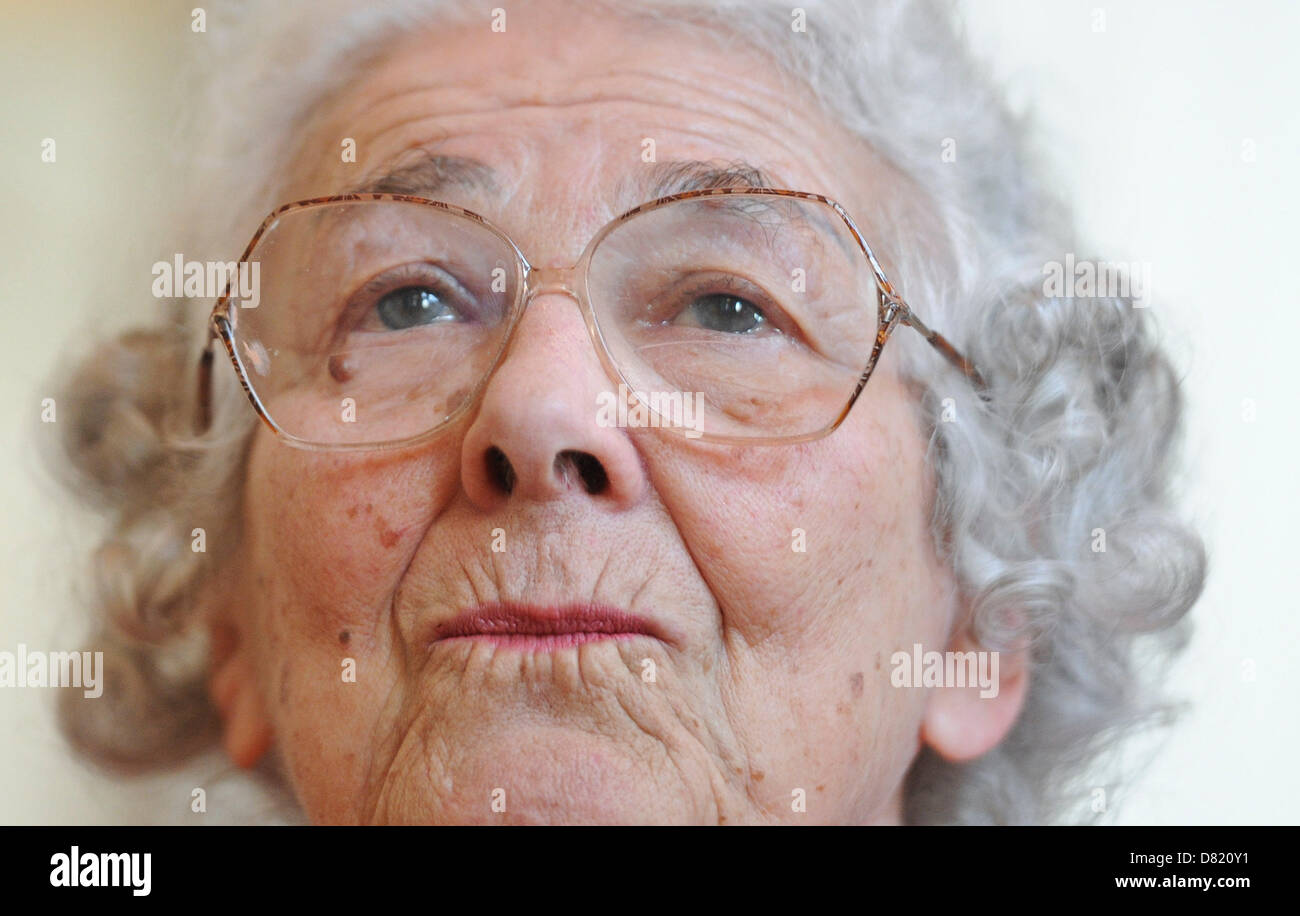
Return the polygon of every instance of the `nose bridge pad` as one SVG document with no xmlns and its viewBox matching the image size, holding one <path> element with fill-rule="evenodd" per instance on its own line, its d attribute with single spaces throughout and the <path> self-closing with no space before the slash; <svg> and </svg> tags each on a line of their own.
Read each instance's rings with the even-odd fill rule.
<svg viewBox="0 0 1300 916">
<path fill-rule="evenodd" d="M 566 294 L 580 304 L 577 280 L 577 267 L 566 268 L 532 268 L 526 277 L 524 301 L 526 306 L 538 294 L 561 293 Z"/>
<path fill-rule="evenodd" d="M 606 361 L 594 319 L 580 292 L 580 265 L 574 265 L 569 267 L 558 267 L 544 268 L 530 267 L 525 279 L 525 287 L 520 315 L 520 320 L 535 296 L 545 294 L 556 294 L 567 295 L 578 309 L 590 343 L 603 366 Z"/>
</svg>

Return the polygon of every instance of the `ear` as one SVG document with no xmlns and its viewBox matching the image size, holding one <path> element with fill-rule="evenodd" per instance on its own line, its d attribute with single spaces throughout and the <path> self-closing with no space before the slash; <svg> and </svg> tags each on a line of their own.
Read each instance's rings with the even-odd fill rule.
<svg viewBox="0 0 1300 916">
<path fill-rule="evenodd" d="M 274 734 L 269 718 L 266 714 L 251 657 L 236 628 L 225 623 L 215 623 L 211 625 L 212 673 L 209 682 L 210 695 L 221 716 L 223 727 L 223 746 L 234 763 L 244 769 L 253 767 L 271 746 Z"/>
<path fill-rule="evenodd" d="M 993 676 L 987 690 L 976 683 L 962 687 L 952 686 L 932 687 L 929 692 L 920 734 L 921 742 L 950 762 L 964 762 L 977 758 L 997 746 L 1010 731 L 1023 707 L 1029 684 L 1029 651 L 1022 647 L 1012 652 L 986 652 L 983 671 Z M 964 630 L 953 642 L 948 651 L 965 652 L 983 651 Z"/>
</svg>

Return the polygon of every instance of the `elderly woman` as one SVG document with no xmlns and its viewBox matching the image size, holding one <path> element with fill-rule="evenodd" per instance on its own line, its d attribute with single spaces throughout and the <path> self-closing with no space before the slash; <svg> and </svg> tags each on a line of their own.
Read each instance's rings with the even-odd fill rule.
<svg viewBox="0 0 1300 916">
<path fill-rule="evenodd" d="M 100 761 L 137 767 L 170 763 L 217 739 L 236 765 L 276 772 L 306 818 L 316 822 L 562 823 L 822 823 L 1031 822 L 1092 816 L 1113 779 L 1084 768 L 1121 734 L 1164 709 L 1135 662 L 1145 634 L 1171 654 L 1203 581 L 1203 548 L 1168 503 L 1180 391 L 1144 312 L 1123 295 L 1064 296 L 1044 288 L 1047 267 L 1077 254 L 1070 228 L 1025 159 L 1020 130 L 969 60 L 941 8 L 891 2 L 518 3 L 406 2 L 210 9 L 200 36 L 209 93 L 192 97 L 199 205 L 175 243 L 185 259 L 241 260 L 212 304 L 177 288 L 167 326 L 130 334 L 94 355 L 65 395 L 76 413 L 66 446 L 84 481 L 113 506 L 113 528 L 95 560 L 109 657 L 103 700 L 68 699 L 64 723 L 77 746 Z"/>
</svg>

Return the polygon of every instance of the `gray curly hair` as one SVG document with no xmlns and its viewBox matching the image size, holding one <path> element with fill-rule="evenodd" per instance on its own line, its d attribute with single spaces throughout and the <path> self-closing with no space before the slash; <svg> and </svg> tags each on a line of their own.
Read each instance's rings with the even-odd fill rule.
<svg viewBox="0 0 1300 916">
<path fill-rule="evenodd" d="M 1031 644 L 1031 688 L 1023 714 L 1004 743 L 977 761 L 953 765 L 924 750 L 909 773 L 904 810 L 909 823 L 1030 823 L 1094 817 L 1088 786 L 1113 786 L 1121 774 L 1097 775 L 1121 736 L 1166 719 L 1172 707 L 1158 698 L 1159 660 L 1171 660 L 1187 639 L 1185 615 L 1202 590 L 1206 559 L 1200 537 L 1178 518 L 1169 490 L 1183 417 L 1179 381 L 1157 338 L 1151 313 L 1126 297 L 1070 298 L 1044 294 L 1043 266 L 1077 252 L 1066 208 L 1048 192 L 1028 150 L 1025 131 L 966 49 L 952 10 L 941 2 L 809 0 L 799 9 L 771 0 L 608 0 L 610 15 L 648 19 L 768 53 L 908 179 L 874 217 L 894 227 L 890 255 L 903 295 L 971 356 L 991 386 L 987 403 L 965 388 L 916 335 L 899 336 L 896 357 L 929 437 L 936 490 L 932 519 L 935 544 L 971 603 L 975 636 L 989 649 Z M 126 334 L 85 359 L 64 391 L 63 443 L 74 486 L 111 517 L 110 531 L 95 556 L 93 576 L 107 667 L 105 697 L 93 704 L 68 695 L 60 716 L 73 745 L 99 762 L 134 768 L 173 763 L 212 742 L 215 720 L 204 686 L 207 658 L 196 594 L 238 539 L 241 472 L 255 420 L 233 379 L 220 379 L 210 431 L 192 436 L 194 372 L 207 315 L 177 300 L 159 326 Z M 317 110 L 395 34 L 424 24 L 487 20 L 492 4 L 447 0 L 313 3 L 310 14 L 290 5 L 250 0 L 213 12 L 184 108 L 195 114 L 178 147 L 194 160 L 204 211 L 181 215 L 186 249 L 225 258 L 242 247 L 248 228 L 273 206 L 295 141 Z M 209 553 L 191 551 L 192 530 L 206 530 Z M 1093 550 L 1096 529 L 1104 529 L 1106 550 Z M 807 31 L 791 28 L 802 9 Z"/>
</svg>

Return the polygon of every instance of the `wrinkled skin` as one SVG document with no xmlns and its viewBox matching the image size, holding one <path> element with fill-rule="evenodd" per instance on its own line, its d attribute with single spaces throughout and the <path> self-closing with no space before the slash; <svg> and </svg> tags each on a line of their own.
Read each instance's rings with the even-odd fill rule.
<svg viewBox="0 0 1300 916">
<path fill-rule="evenodd" d="M 316 822 L 436 822 L 891 823 L 901 819 L 906 770 L 924 743 L 951 759 L 973 758 L 1001 741 L 1021 706 L 1027 678 L 1004 660 L 999 698 L 979 701 L 971 689 L 900 689 L 889 683 L 893 651 L 963 645 L 961 605 L 927 531 L 933 484 L 923 461 L 926 437 L 888 353 L 844 425 L 828 438 L 795 446 L 742 448 L 690 441 L 662 430 L 602 428 L 592 421 L 597 393 L 611 388 L 574 301 L 561 293 L 533 298 L 510 349 L 474 411 L 434 442 L 401 451 L 335 455 L 293 449 L 259 428 L 248 460 L 241 546 L 212 601 L 217 650 L 212 686 L 231 758 L 247 767 L 274 745 L 306 814 Z M 654 137 L 659 159 L 745 160 L 765 168 L 787 187 L 823 193 L 862 213 L 874 195 L 898 192 L 887 168 L 760 58 L 543 3 L 512 9 L 505 34 L 480 27 L 407 35 L 320 111 L 304 134 L 283 200 L 334 193 L 388 169 L 415 148 L 481 159 L 506 178 L 495 195 L 453 188 L 438 196 L 486 215 L 512 236 L 535 266 L 569 266 L 601 224 L 641 201 L 619 197 L 620 182 L 643 168 L 641 139 Z M 594 601 L 652 618 L 663 633 L 546 651 L 517 650 L 470 640 L 430 644 L 430 628 L 476 604 L 498 599 L 548 604 Z M 610 487 L 593 496 L 554 459 L 565 450 L 588 452 L 603 465 Z M 508 494 L 485 468 L 484 453 L 493 445 L 507 455 L 519 478 Z M 357 163 L 339 162 L 342 137 L 356 138 Z M 355 659 L 356 683 L 341 678 L 343 659 Z M 795 528 L 806 531 L 806 553 L 791 549 Z M 504 553 L 490 549 L 496 528 L 506 531 Z"/>
</svg>

